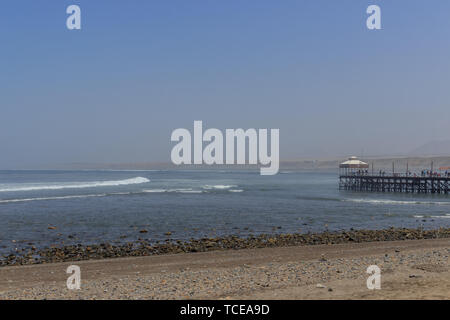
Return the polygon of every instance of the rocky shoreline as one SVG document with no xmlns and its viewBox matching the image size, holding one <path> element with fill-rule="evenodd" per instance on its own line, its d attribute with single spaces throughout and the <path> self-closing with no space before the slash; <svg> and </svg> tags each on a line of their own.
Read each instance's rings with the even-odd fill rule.
<svg viewBox="0 0 450 320">
<path fill-rule="evenodd" d="M 450 228 L 443 228 L 432 230 L 397 228 L 382 230 L 353 230 L 338 232 L 325 232 L 313 234 L 280 234 L 272 235 L 266 234 L 244 238 L 236 236 L 196 239 L 185 241 L 168 239 L 163 243 L 152 243 L 148 240 L 140 240 L 120 245 L 112 245 L 108 243 L 85 245 L 70 245 L 38 249 L 34 247 L 20 249 L 8 255 L 0 256 L 0 266 L 26 265 L 73 261 L 145 256 L 168 254 L 211 251 L 218 250 L 234 250 L 254 248 L 294 246 L 323 244 L 327 245 L 347 243 L 429 239 L 450 238 Z"/>
</svg>

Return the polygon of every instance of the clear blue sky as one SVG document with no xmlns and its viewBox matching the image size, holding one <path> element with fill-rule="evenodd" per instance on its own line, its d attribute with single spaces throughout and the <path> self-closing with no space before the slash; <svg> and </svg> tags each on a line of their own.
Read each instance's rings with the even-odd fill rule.
<svg viewBox="0 0 450 320">
<path fill-rule="evenodd" d="M 170 135 L 173 129 L 182 127 L 191 129 L 194 120 L 203 120 L 207 127 L 224 128 L 280 128 L 281 157 L 285 159 L 300 157 L 357 154 L 384 154 L 405 152 L 431 140 L 450 140 L 450 2 L 446 0 L 417 1 L 315 0 L 252 1 L 232 0 L 161 1 L 51 0 L 2 0 L 0 7 L 0 168 L 21 168 L 77 162 L 137 162 L 170 161 Z M 382 10 L 382 31 L 369 31 L 366 27 L 366 9 L 369 4 L 379 4 Z M 77 3 L 82 9 L 82 31 L 66 30 L 66 6 Z"/>
</svg>

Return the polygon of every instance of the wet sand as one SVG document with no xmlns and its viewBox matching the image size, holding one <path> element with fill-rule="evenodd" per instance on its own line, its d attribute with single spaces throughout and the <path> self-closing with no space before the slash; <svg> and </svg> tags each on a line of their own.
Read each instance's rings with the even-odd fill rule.
<svg viewBox="0 0 450 320">
<path fill-rule="evenodd" d="M 311 245 L 188 253 L 56 263 L 37 265 L 0 267 L 0 299 L 450 299 L 450 239 L 431 239 L 321 245 Z M 66 286 L 66 267 L 76 263 L 81 269 L 81 290 L 69 290 Z M 366 270 L 369 265 L 378 265 L 381 269 L 381 290 L 369 290 L 366 285 L 367 275 Z"/>
</svg>

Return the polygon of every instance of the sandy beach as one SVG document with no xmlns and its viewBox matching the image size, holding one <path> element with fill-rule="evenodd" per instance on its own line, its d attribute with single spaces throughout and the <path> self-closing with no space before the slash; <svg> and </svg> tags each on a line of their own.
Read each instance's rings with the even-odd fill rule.
<svg viewBox="0 0 450 320">
<path fill-rule="evenodd" d="M 450 239 L 430 239 L 323 245 L 313 245 L 217 251 L 108 259 L 20 266 L 9 266 L 0 268 L 0 299 L 450 299 Z M 66 269 L 71 263 L 81 267 L 81 290 L 69 290 L 66 286 Z M 366 282 L 369 275 L 365 271 L 369 265 L 378 265 L 381 270 L 381 290 L 367 290 Z"/>
</svg>

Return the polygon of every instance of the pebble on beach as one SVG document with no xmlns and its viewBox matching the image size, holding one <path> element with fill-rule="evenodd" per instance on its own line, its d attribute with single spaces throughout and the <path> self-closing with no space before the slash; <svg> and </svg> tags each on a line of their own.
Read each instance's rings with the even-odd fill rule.
<svg viewBox="0 0 450 320">
<path fill-rule="evenodd" d="M 193 239 L 186 241 L 166 239 L 162 242 L 143 239 L 123 244 L 115 244 L 105 243 L 84 245 L 80 244 L 74 245 L 54 245 L 44 248 L 29 247 L 17 248 L 10 254 L 0 255 L 0 266 L 38 264 L 46 263 L 122 257 L 130 257 L 193 252 L 202 252 L 218 250 L 230 250 L 272 247 L 311 245 L 328 245 L 352 242 L 396 241 L 401 240 L 450 238 L 450 228 L 442 228 L 434 230 L 395 228 L 384 230 L 354 230 L 338 232 L 326 232 L 314 234 L 263 234 L 244 238 L 236 236 L 216 237 Z M 319 262 L 328 262 L 327 258 L 323 255 Z M 391 256 L 385 255 L 385 260 L 390 262 Z M 165 235 L 172 235 L 170 231 Z"/>
</svg>

